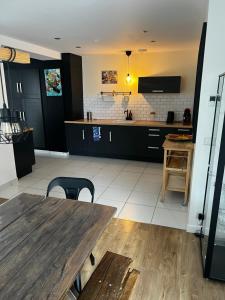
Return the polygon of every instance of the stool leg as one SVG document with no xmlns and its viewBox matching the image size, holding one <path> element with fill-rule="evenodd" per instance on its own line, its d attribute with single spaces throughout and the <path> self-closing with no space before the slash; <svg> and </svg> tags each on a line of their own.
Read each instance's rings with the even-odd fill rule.
<svg viewBox="0 0 225 300">
<path fill-rule="evenodd" d="M 168 174 L 167 174 L 168 172 L 166 171 L 167 155 L 167 151 L 168 150 L 164 149 L 164 157 L 163 172 L 163 181 L 160 200 L 161 200 L 162 203 L 165 199 L 165 194 L 168 178 Z"/>
</svg>

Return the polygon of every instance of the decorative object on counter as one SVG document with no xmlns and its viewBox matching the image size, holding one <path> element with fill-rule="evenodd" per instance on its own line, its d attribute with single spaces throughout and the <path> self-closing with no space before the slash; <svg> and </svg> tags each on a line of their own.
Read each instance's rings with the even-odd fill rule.
<svg viewBox="0 0 225 300">
<path fill-rule="evenodd" d="M 87 119 L 88 121 L 92 121 L 92 112 L 87 112 Z"/>
<path fill-rule="evenodd" d="M 19 51 L 14 48 L 8 47 L 1 47 L 0 50 L 0 61 L 12 62 L 24 64 L 29 64 L 30 62 L 30 57 L 29 53 Z"/>
<path fill-rule="evenodd" d="M 62 96 L 62 89 L 61 76 L 60 69 L 58 68 L 56 69 L 45 69 L 44 72 L 45 77 L 46 95 L 49 96 Z"/>
<path fill-rule="evenodd" d="M 132 51 L 128 50 L 125 51 L 125 52 L 128 59 L 128 69 L 126 70 L 128 70 L 126 78 L 126 80 L 128 84 L 131 83 L 132 79 L 132 78 L 129 71 L 129 58 L 132 53 Z"/>
<path fill-rule="evenodd" d="M 124 115 L 126 112 L 126 120 L 132 120 L 133 118 L 133 116 L 131 110 L 129 111 L 128 109 L 124 111 Z"/>
<path fill-rule="evenodd" d="M 110 71 L 102 71 L 102 84 L 117 84 L 118 82 L 118 76 L 117 71 L 113 70 L 108 70 Z"/>
<path fill-rule="evenodd" d="M 173 124 L 174 120 L 174 111 L 168 111 L 167 116 L 167 122 L 166 120 L 167 124 Z"/>
<path fill-rule="evenodd" d="M 183 123 L 184 125 L 188 125 L 191 124 L 191 110 L 188 108 L 187 107 L 184 111 L 183 118 Z"/>
<path fill-rule="evenodd" d="M 166 139 L 177 142 L 188 142 L 192 141 L 192 135 L 188 134 L 168 134 L 166 137 Z"/>
</svg>

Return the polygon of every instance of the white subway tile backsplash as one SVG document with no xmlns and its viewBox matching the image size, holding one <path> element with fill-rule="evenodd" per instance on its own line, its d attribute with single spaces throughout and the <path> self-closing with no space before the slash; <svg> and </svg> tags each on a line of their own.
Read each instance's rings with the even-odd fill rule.
<svg viewBox="0 0 225 300">
<path fill-rule="evenodd" d="M 124 102 L 122 97 L 116 96 L 113 101 L 104 101 L 104 98 L 98 96 L 94 97 L 84 97 L 84 112 L 86 117 L 86 111 L 92 111 L 93 115 L 93 118 L 121 119 L 124 119 L 124 110 L 128 109 L 132 111 L 134 119 L 143 120 L 150 120 L 152 119 L 160 121 L 165 121 L 167 116 L 167 112 L 171 110 L 175 112 L 175 120 L 178 121 L 182 120 L 183 112 L 185 108 L 190 108 L 192 111 L 193 103 L 193 95 L 183 94 L 175 94 L 153 95 L 148 94 L 144 96 L 140 95 L 134 96 L 130 96 L 129 102 Z M 156 113 L 154 118 L 149 114 L 154 111 Z"/>
</svg>

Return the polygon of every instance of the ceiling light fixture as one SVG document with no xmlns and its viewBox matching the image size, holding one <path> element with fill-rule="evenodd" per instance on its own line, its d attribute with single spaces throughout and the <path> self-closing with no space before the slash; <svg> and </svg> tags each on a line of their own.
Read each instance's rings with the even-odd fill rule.
<svg viewBox="0 0 225 300">
<path fill-rule="evenodd" d="M 143 33 L 148 33 L 148 30 L 143 30 Z"/>
<path fill-rule="evenodd" d="M 131 77 L 129 71 L 129 58 L 132 53 L 132 51 L 130 50 L 126 50 L 125 52 L 128 59 L 128 72 L 126 78 L 126 80 L 128 84 L 131 83 L 132 78 Z"/>
<path fill-rule="evenodd" d="M 153 43 L 156 43 L 156 40 L 152 40 L 149 42 Z"/>
<path fill-rule="evenodd" d="M 82 47 L 80 46 L 76 46 L 77 49 L 80 49 Z"/>
<path fill-rule="evenodd" d="M 54 37 L 55 40 L 61 40 L 61 38 L 59 37 Z"/>
</svg>

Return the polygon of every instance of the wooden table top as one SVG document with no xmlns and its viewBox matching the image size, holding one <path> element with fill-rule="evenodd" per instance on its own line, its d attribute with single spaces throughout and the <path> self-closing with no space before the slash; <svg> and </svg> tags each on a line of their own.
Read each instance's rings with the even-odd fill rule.
<svg viewBox="0 0 225 300">
<path fill-rule="evenodd" d="M 163 144 L 163 148 L 165 149 L 181 151 L 193 151 L 194 149 L 194 144 L 191 142 L 176 142 L 168 140 L 164 140 L 166 141 Z"/>
<path fill-rule="evenodd" d="M 46 199 L 42 196 L 26 194 L 22 194 L 0 205 L 0 299 L 60 299 L 73 283 L 75 277 L 94 247 L 98 239 L 115 213 L 116 208 L 95 204 L 65 199 L 52 198 L 50 197 Z"/>
</svg>

